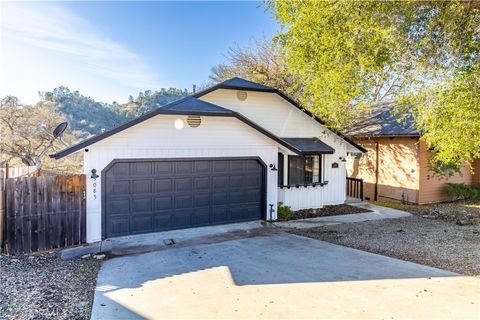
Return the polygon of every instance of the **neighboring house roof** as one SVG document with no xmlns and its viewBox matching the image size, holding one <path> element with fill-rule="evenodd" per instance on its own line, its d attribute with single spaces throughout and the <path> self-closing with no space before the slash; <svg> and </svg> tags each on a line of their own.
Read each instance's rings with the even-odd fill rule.
<svg viewBox="0 0 480 320">
<path fill-rule="evenodd" d="M 415 125 L 414 119 L 411 113 L 407 111 L 403 113 L 395 113 L 394 110 L 393 104 L 389 103 L 385 103 L 376 106 L 372 106 L 370 112 L 366 114 L 359 120 L 357 124 L 350 127 L 346 130 L 344 132 L 350 136 L 355 137 L 365 137 L 410 136 L 421 136 L 420 132 Z"/>
<path fill-rule="evenodd" d="M 190 96 L 158 108 L 139 117 L 129 122 L 123 124 L 115 128 L 83 141 L 79 143 L 50 156 L 51 158 L 59 159 L 115 134 L 153 117 L 160 114 L 167 115 L 196 115 L 209 116 L 232 117 L 236 118 L 294 152 L 298 154 L 305 154 L 302 148 L 298 148 L 284 139 L 280 138 L 238 113 L 211 103 L 200 100 Z M 328 148 L 333 149 L 325 144 Z"/>
<path fill-rule="evenodd" d="M 304 108 L 297 102 L 279 90 L 275 88 L 264 85 L 243 79 L 241 78 L 235 77 L 225 81 L 208 88 L 197 93 L 192 96 L 198 98 L 203 96 L 218 89 L 245 90 L 250 91 L 254 91 L 275 93 L 280 96 L 294 106 L 322 125 L 326 125 L 323 121 Z M 351 140 L 338 131 L 332 130 L 332 131 L 353 146 L 363 152 L 367 152 L 367 150 L 361 146 Z"/>
<path fill-rule="evenodd" d="M 311 138 L 281 138 L 285 141 L 300 150 L 306 154 L 333 154 L 335 150 L 331 147 L 326 144 L 319 139 L 315 137 Z"/>
</svg>

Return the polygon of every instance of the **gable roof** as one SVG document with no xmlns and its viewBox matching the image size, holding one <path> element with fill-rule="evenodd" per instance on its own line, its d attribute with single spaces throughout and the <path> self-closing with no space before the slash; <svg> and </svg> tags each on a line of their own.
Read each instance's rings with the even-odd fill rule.
<svg viewBox="0 0 480 320">
<path fill-rule="evenodd" d="M 315 116 L 310 112 L 304 108 L 297 102 L 288 96 L 278 89 L 257 83 L 243 79 L 238 77 L 235 77 L 228 80 L 224 81 L 206 89 L 199 92 L 193 95 L 193 97 L 199 98 L 209 93 L 219 89 L 242 90 L 250 91 L 267 92 L 274 93 L 278 95 L 297 108 L 319 123 L 324 126 L 326 125 L 321 119 Z M 335 130 L 329 129 L 348 143 L 363 152 L 367 152 L 367 150 L 339 132 Z"/>
<path fill-rule="evenodd" d="M 413 116 L 410 112 L 398 113 L 394 113 L 394 107 L 392 103 L 385 103 L 377 105 L 371 107 L 371 111 L 363 116 L 356 125 L 352 126 L 346 131 L 350 136 L 357 137 L 365 137 L 410 136 L 419 136 L 421 135 L 420 131 L 416 128 Z"/>
<path fill-rule="evenodd" d="M 189 96 L 173 102 L 162 107 L 160 107 L 137 118 L 112 129 L 104 132 L 65 149 L 55 154 L 50 155 L 50 158 L 59 159 L 84 148 L 144 121 L 149 119 L 157 115 L 195 115 L 210 116 L 231 117 L 236 118 L 251 127 L 297 154 L 305 154 L 305 152 L 283 139 L 276 136 L 270 132 L 256 124 L 242 115 L 231 110 Z"/>
<path fill-rule="evenodd" d="M 224 89 L 245 90 L 276 93 L 297 108 L 321 124 L 326 125 L 323 121 L 315 116 L 292 99 L 279 90 L 271 87 L 236 77 L 220 83 L 190 96 L 177 100 L 166 105 L 153 110 L 135 119 L 76 144 L 50 156 L 52 158 L 59 159 L 124 130 L 157 115 L 195 115 L 232 117 L 236 118 L 294 152 L 303 155 L 309 153 L 298 148 L 291 144 L 286 140 L 276 136 L 239 113 L 199 99 L 196 99 L 218 89 Z M 336 134 L 353 146 L 363 152 L 367 152 L 367 150 L 349 139 L 340 133 L 332 130 Z M 315 138 L 306 138 L 310 140 Z M 331 153 L 329 151 L 322 153 Z M 326 146 L 333 150 L 332 147 Z"/>
</svg>

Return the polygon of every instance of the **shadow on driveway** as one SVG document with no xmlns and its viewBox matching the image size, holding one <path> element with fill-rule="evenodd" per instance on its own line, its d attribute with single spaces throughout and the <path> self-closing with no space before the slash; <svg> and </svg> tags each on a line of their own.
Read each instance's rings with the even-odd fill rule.
<svg viewBox="0 0 480 320">
<path fill-rule="evenodd" d="M 349 318 L 399 316 L 432 318 L 432 312 L 446 318 L 471 316 L 478 315 L 478 298 L 470 294 L 479 289 L 478 282 L 470 284 L 470 278 L 460 277 L 454 273 L 290 234 L 265 232 L 263 235 L 211 244 L 194 245 L 138 255 L 115 258 L 104 262 L 99 275 L 91 319 L 188 318 L 328 318 L 336 317 Z"/>
</svg>

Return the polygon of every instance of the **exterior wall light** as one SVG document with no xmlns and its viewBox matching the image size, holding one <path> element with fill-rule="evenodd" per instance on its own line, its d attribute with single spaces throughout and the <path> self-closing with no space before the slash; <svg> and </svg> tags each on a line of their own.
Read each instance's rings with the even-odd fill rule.
<svg viewBox="0 0 480 320">
<path fill-rule="evenodd" d="M 269 166 L 272 172 L 273 171 L 278 171 L 278 170 L 275 165 L 276 164 L 270 164 Z"/>
<path fill-rule="evenodd" d="M 91 172 L 91 178 L 94 179 L 98 178 L 100 176 L 97 174 L 97 170 L 96 169 L 92 169 Z"/>
</svg>

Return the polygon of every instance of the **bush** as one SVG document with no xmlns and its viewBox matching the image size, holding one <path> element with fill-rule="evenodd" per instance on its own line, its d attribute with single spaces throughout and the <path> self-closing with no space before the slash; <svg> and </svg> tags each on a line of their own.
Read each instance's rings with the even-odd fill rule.
<svg viewBox="0 0 480 320">
<path fill-rule="evenodd" d="M 447 183 L 446 189 L 447 195 L 453 199 L 451 200 L 471 200 L 480 199 L 480 186 L 476 186 L 468 185 L 464 183 Z"/>
<path fill-rule="evenodd" d="M 284 220 L 288 220 L 289 219 L 293 216 L 294 212 L 291 208 L 290 206 L 283 205 L 283 203 L 281 202 L 279 202 L 277 207 L 278 219 Z"/>
</svg>

